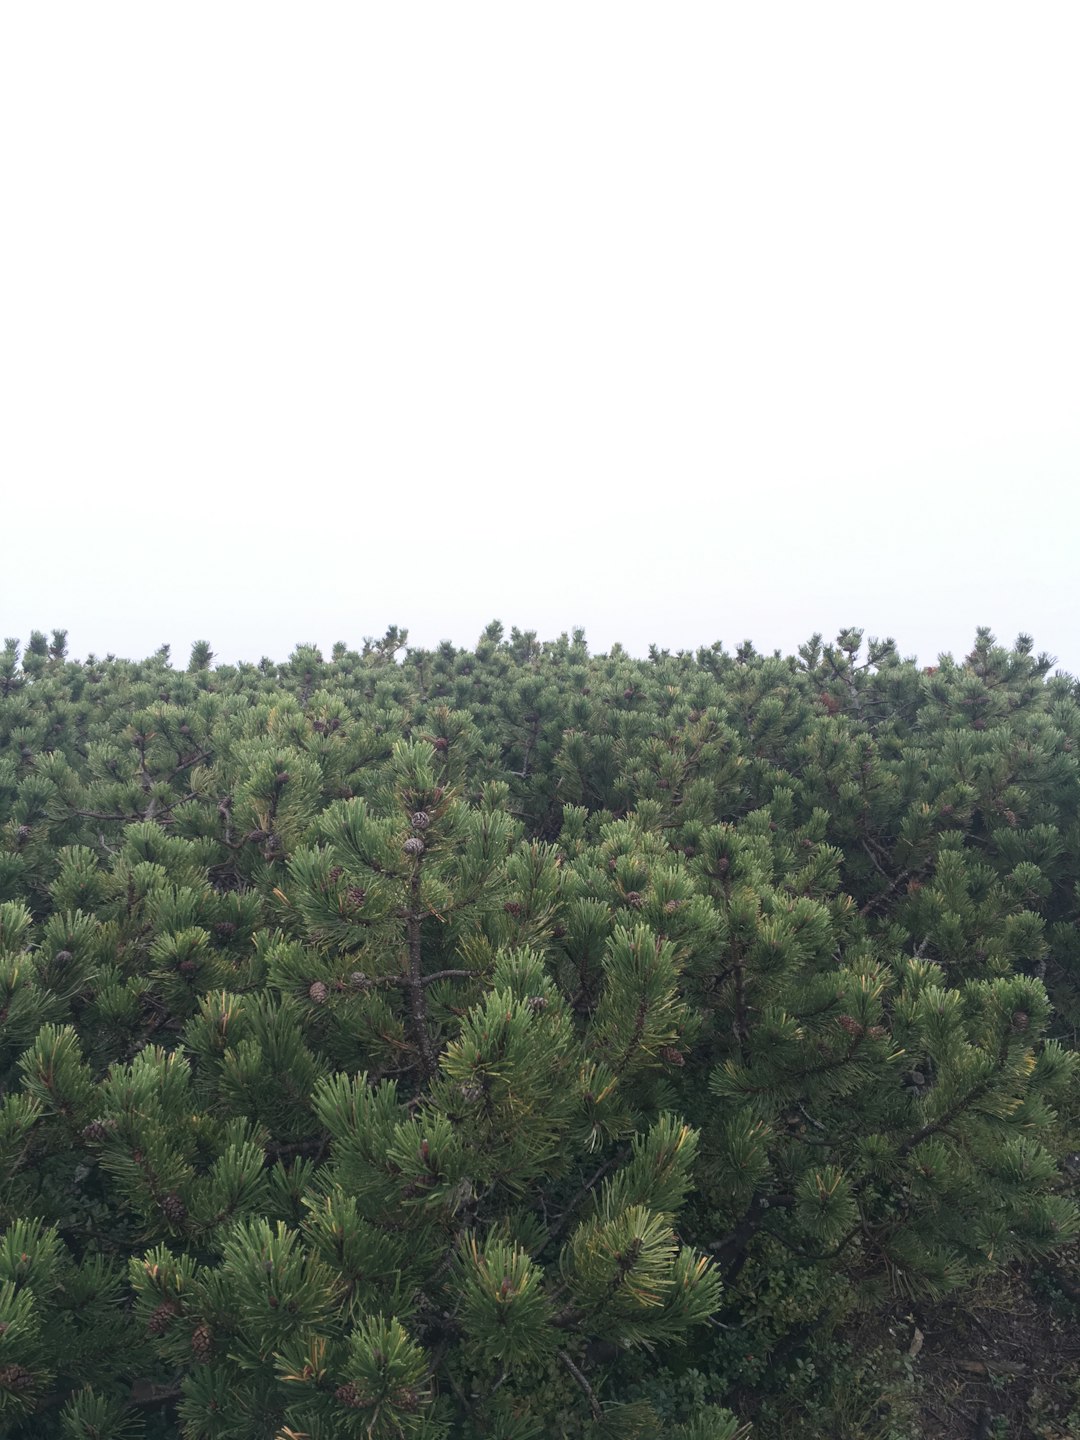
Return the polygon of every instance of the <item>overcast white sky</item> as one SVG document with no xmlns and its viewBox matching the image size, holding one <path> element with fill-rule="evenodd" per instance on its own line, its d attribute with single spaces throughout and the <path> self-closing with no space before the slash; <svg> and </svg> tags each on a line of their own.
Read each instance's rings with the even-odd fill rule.
<svg viewBox="0 0 1080 1440">
<path fill-rule="evenodd" d="M 979 623 L 1009 642 L 1022 629 L 1080 674 L 1080 86 L 1080 9 L 1075 4 L 593 3 L 95 3 L 0 8 L 0 635 L 66 626 L 73 653 L 145 654 L 168 641 L 178 662 L 204 636 L 223 659 L 284 657 L 298 641 L 352 643 L 399 623 L 415 643 L 472 642 L 492 617 L 550 636 L 582 624 L 593 650 L 740 642 L 791 650 L 812 632 L 856 624 L 923 658 L 967 651 Z"/>
</svg>

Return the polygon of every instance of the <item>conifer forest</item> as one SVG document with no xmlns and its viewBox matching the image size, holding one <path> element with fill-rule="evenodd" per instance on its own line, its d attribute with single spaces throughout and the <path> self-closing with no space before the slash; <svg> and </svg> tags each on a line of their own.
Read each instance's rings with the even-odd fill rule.
<svg viewBox="0 0 1080 1440">
<path fill-rule="evenodd" d="M 828 1440 L 1067 1440 L 1080 1435 L 1080 686 L 1025 636 L 1006 646 L 981 629 L 968 656 L 927 665 L 854 629 L 786 656 L 739 648 L 592 654 L 580 630 L 551 641 L 492 623 L 473 647 L 408 648 L 406 632 L 233 667 L 197 643 L 188 658 L 69 657 L 65 631 L 7 641 L 0 662 L 0 1434 L 16 1440 Z"/>
</svg>

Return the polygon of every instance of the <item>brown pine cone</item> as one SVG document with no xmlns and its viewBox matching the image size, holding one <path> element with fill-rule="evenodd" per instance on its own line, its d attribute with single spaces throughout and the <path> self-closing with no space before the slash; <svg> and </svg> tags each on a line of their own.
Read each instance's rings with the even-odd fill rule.
<svg viewBox="0 0 1080 1440">
<path fill-rule="evenodd" d="M 426 811 L 421 809 L 415 812 L 411 815 L 410 822 L 414 830 L 423 830 L 429 827 L 431 823 L 431 815 Z"/>
<path fill-rule="evenodd" d="M 311 1000 L 318 1004 L 324 1003 L 328 997 L 329 991 L 325 983 L 317 979 L 309 985 L 308 994 Z"/>
<path fill-rule="evenodd" d="M 14 1363 L 0 1367 L 0 1389 L 11 1391 L 25 1390 L 31 1387 L 35 1381 L 33 1375 L 21 1365 Z"/>
<path fill-rule="evenodd" d="M 411 836 L 404 842 L 403 849 L 405 854 L 411 857 L 418 857 L 424 852 L 425 848 L 424 841 L 418 836 Z"/>
<path fill-rule="evenodd" d="M 148 1331 L 151 1335 L 160 1336 L 165 1334 L 177 1313 L 177 1306 L 170 1301 L 160 1303 L 152 1313 L 147 1326 Z"/>
<path fill-rule="evenodd" d="M 355 1384 L 349 1382 L 338 1387 L 334 1393 L 335 1399 L 348 1408 L 362 1408 L 364 1402 L 361 1392 Z"/>
<path fill-rule="evenodd" d="M 206 1360 L 210 1355 L 212 1348 L 212 1334 L 207 1324 L 199 1324 L 193 1332 L 191 1339 L 191 1349 L 194 1357 L 199 1360 Z"/>
<path fill-rule="evenodd" d="M 164 1197 L 159 1204 L 162 1212 L 170 1223 L 179 1224 L 186 1218 L 188 1212 L 185 1203 L 177 1193 L 173 1192 Z"/>
</svg>

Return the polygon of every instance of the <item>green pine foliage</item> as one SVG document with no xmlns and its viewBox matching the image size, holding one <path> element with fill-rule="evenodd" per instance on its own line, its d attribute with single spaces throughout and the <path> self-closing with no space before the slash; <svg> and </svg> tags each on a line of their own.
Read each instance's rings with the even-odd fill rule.
<svg viewBox="0 0 1080 1440">
<path fill-rule="evenodd" d="M 1063 1158 L 1076 1145 L 1080 946 L 1080 691 L 1022 636 L 1010 650 L 981 630 L 970 656 L 923 669 L 855 629 L 786 657 L 739 650 L 590 656 L 580 631 L 550 643 L 492 624 L 473 649 L 409 650 L 399 629 L 354 651 L 300 646 L 285 664 L 217 666 L 205 640 L 177 670 L 165 648 L 145 661 L 68 657 L 64 631 L 0 654 L 0 1429 L 19 1440 L 361 1440 L 573 1440 L 741 1440 L 818 1386 L 805 1434 L 842 1433 L 821 1407 L 849 1337 L 896 1306 L 953 1295 L 995 1269 L 1059 1252 L 1080 1230 Z"/>
</svg>

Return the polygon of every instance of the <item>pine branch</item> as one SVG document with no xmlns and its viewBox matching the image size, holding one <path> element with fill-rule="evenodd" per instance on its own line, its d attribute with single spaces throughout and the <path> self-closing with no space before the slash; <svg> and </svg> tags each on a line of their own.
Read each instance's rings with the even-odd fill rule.
<svg viewBox="0 0 1080 1440">
<path fill-rule="evenodd" d="M 438 1066 L 427 1027 L 427 1005 L 422 967 L 421 926 L 423 915 L 420 905 L 420 867 L 417 861 L 410 883 L 411 905 L 406 918 L 406 929 L 409 963 L 407 987 L 413 1041 L 419 1053 L 423 1081 L 430 1079 Z"/>
<path fill-rule="evenodd" d="M 858 913 L 861 918 L 865 918 L 869 915 L 881 904 L 888 901 L 903 884 L 912 878 L 914 872 L 909 869 L 905 869 L 892 881 L 886 890 L 874 896 L 861 907 Z"/>
<path fill-rule="evenodd" d="M 759 1193 L 752 1198 L 745 1216 L 734 1229 L 721 1239 L 708 1242 L 706 1248 L 716 1255 L 718 1264 L 724 1269 L 726 1282 L 730 1283 L 740 1272 L 748 1256 L 751 1243 L 755 1236 L 764 1226 L 767 1213 L 772 1209 L 792 1209 L 797 1204 L 795 1195 L 785 1194 L 770 1196 Z"/>
<path fill-rule="evenodd" d="M 588 1181 L 583 1184 L 553 1225 L 548 1226 L 548 1239 L 551 1243 L 560 1237 L 571 1221 L 577 1208 L 598 1183 L 615 1168 L 623 1163 L 629 1157 L 631 1150 L 630 1145 L 623 1145 L 598 1168 Z"/>
<path fill-rule="evenodd" d="M 566 1352 L 561 1349 L 558 1353 L 559 1358 L 579 1386 L 587 1397 L 593 1419 L 599 1422 L 603 1417 L 603 1413 L 595 1394 L 588 1380 Z"/>
</svg>

